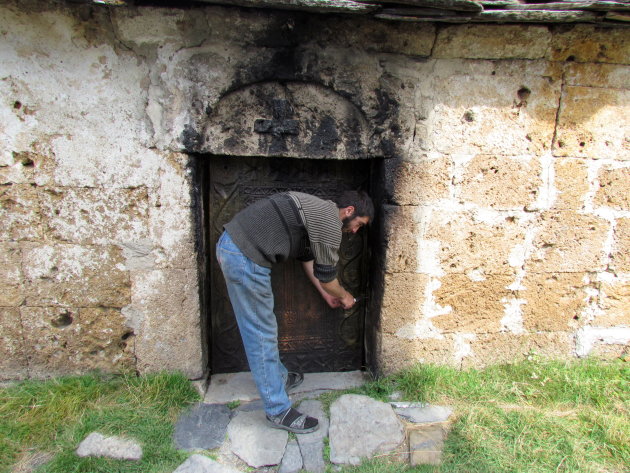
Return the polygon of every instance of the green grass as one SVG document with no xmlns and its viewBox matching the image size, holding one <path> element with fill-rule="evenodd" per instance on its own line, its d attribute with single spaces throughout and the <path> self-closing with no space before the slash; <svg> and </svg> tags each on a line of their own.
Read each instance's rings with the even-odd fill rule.
<svg viewBox="0 0 630 473">
<path fill-rule="evenodd" d="M 395 391 L 402 393 L 404 400 L 454 406 L 456 418 L 446 442 L 442 465 L 438 467 L 426 466 L 404 469 L 408 472 L 456 473 L 544 473 L 568 472 L 593 473 L 630 473 L 630 365 L 622 361 L 602 362 L 583 360 L 570 363 L 536 360 L 516 364 L 491 367 L 483 370 L 458 370 L 428 365 L 420 365 L 352 391 L 385 400 Z M 359 467 L 342 469 L 343 473 L 387 473 L 404 470 L 381 459 L 364 463 Z M 335 394 L 326 399 L 327 404 L 333 401 Z"/>
<path fill-rule="evenodd" d="M 393 392 L 400 392 L 404 401 L 417 401 L 453 406 L 456 415 L 444 449 L 443 465 L 408 468 L 387 462 L 385 457 L 364 462 L 361 466 L 340 469 L 341 473 L 396 473 L 404 471 L 418 473 L 630 473 L 630 364 L 621 361 L 605 362 L 582 360 L 569 363 L 541 360 L 492 367 L 482 370 L 469 369 L 461 371 L 446 367 L 419 365 L 392 376 L 383 378 L 348 392 L 363 394 L 386 401 Z M 37 472 L 158 472 L 171 473 L 189 454 L 175 450 L 172 441 L 173 426 L 178 414 L 199 397 L 182 375 L 162 373 L 143 377 L 94 375 L 58 379 L 42 382 L 26 382 L 0 390 L 0 472 L 10 472 L 14 465 L 35 452 L 50 452 L 55 458 Z M 92 431 L 135 438 L 141 443 L 145 454 L 141 462 L 130 462 L 90 458 L 81 460 L 73 453 L 79 442 Z M 320 397 L 327 408 L 342 392 Z"/>
<path fill-rule="evenodd" d="M 92 375 L 77 377 L 60 378 L 44 382 L 29 381 L 0 390 L 0 472 L 10 472 L 12 466 L 34 452 L 41 451 L 52 453 L 55 458 L 40 471 L 51 472 L 171 472 L 188 456 L 184 453 L 177 451 L 172 444 L 173 423 L 183 408 L 197 400 L 198 396 L 187 379 L 181 375 L 161 373 L 142 377 Z M 97 431 L 105 435 L 119 435 L 134 438 L 142 444 L 144 454 L 142 461 L 132 462 L 78 457 L 73 453 L 79 442 L 93 431 Z"/>
</svg>

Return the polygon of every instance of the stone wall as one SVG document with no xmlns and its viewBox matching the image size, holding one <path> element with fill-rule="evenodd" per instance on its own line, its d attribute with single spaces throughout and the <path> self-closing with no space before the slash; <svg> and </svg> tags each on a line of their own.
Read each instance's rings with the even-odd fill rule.
<svg viewBox="0 0 630 473">
<path fill-rule="evenodd" d="M 388 372 L 419 361 L 476 366 L 519 359 L 534 353 L 561 358 L 590 355 L 619 356 L 630 341 L 630 127 L 629 94 L 630 30 L 588 26 L 456 25 L 390 23 L 369 19 L 211 6 L 193 9 L 119 8 L 30 0 L 0 4 L 0 220 L 0 379 L 40 377 L 99 369 L 107 371 L 180 369 L 193 379 L 204 374 L 206 349 L 199 293 L 199 254 L 194 215 L 194 159 L 191 154 L 219 148 L 207 119 L 224 96 L 265 81 L 309 83 L 347 98 L 373 130 L 367 140 L 370 155 L 385 157 L 381 208 L 383 236 L 382 306 L 375 308 L 378 315 L 375 353 L 380 369 Z"/>
</svg>

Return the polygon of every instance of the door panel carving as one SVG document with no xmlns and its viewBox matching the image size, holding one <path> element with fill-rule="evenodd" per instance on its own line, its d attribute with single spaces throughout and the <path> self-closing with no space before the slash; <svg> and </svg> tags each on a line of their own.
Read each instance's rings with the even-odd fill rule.
<svg viewBox="0 0 630 473">
<path fill-rule="evenodd" d="M 211 322 L 211 367 L 213 373 L 247 371 L 248 367 L 237 326 L 220 269 L 216 262 L 215 245 L 224 225 L 242 208 L 259 199 L 277 192 L 292 190 L 309 193 L 325 199 L 331 199 L 343 189 L 366 189 L 369 181 L 369 166 L 363 162 L 302 160 L 300 159 L 209 157 L 208 215 L 211 256 L 210 260 Z M 308 372 L 359 370 L 363 363 L 363 339 L 365 302 L 358 303 L 349 311 L 330 309 L 305 276 L 300 262 L 290 261 L 273 266 L 272 283 L 279 330 L 279 345 L 283 361 L 289 369 Z M 339 277 L 343 285 L 356 296 L 365 294 L 367 282 L 368 244 L 366 230 L 355 234 L 344 234 L 340 252 Z"/>
</svg>

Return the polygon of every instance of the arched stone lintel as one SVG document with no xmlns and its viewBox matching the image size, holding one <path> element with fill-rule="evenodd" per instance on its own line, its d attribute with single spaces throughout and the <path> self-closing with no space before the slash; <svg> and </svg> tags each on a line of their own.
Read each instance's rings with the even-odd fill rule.
<svg viewBox="0 0 630 473">
<path fill-rule="evenodd" d="M 362 159 L 382 156 L 370 151 L 371 126 L 362 110 L 349 100 L 328 87 L 316 83 L 293 81 L 269 81 L 244 86 L 223 96 L 209 112 L 207 121 L 200 126 L 200 135 L 195 142 L 195 152 L 219 155 L 285 157 L 317 159 Z"/>
</svg>

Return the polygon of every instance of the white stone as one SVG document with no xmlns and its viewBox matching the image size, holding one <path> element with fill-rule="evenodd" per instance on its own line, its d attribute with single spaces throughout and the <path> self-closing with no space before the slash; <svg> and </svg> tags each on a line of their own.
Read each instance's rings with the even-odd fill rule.
<svg viewBox="0 0 630 473">
<path fill-rule="evenodd" d="M 580 357 L 587 356 L 593 348 L 596 343 L 607 344 L 622 344 L 627 345 L 630 341 L 630 328 L 622 327 L 608 327 L 604 328 L 596 327 L 585 327 L 577 331 L 576 336 L 576 354 Z"/>
<path fill-rule="evenodd" d="M 80 444 L 76 450 L 76 454 L 81 457 L 86 457 L 90 456 L 97 457 L 104 457 L 127 460 L 140 460 L 142 457 L 142 448 L 134 441 L 115 436 L 110 437 L 106 437 L 99 433 L 93 432 L 86 437 Z"/>
<path fill-rule="evenodd" d="M 277 465 L 281 462 L 286 446 L 289 432 L 271 427 L 267 424 L 264 411 L 244 412 L 240 411 L 232 420 L 228 426 L 228 436 L 231 443 L 231 449 L 233 453 L 249 465 L 255 468 L 264 466 Z"/>
<path fill-rule="evenodd" d="M 371 457 L 376 454 L 390 452 L 397 448 L 404 440 L 404 430 L 403 426 L 390 405 L 362 395 L 347 394 L 342 396 L 332 404 L 330 411 L 330 461 L 336 464 L 347 464 L 358 465 L 363 460 Z"/>
</svg>

